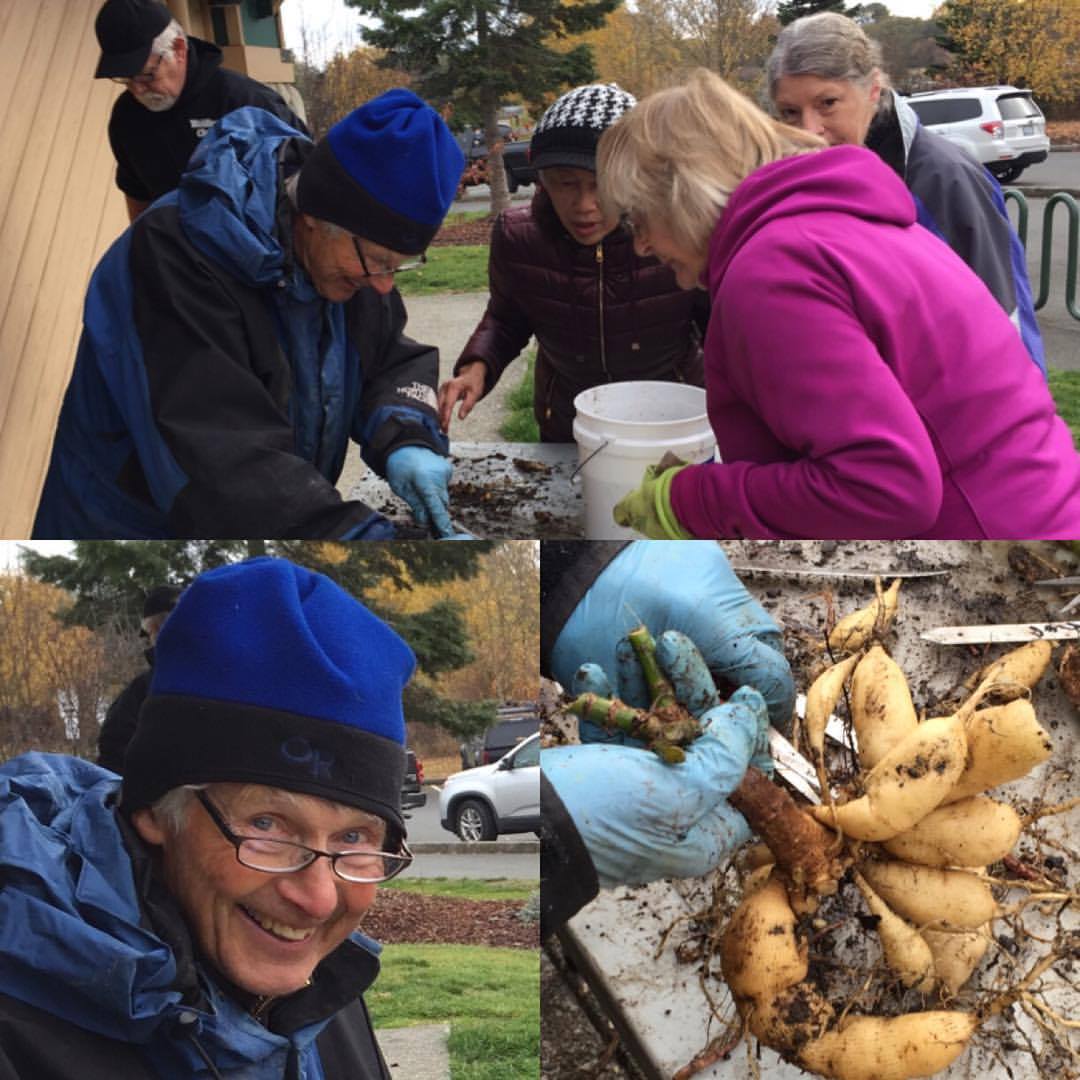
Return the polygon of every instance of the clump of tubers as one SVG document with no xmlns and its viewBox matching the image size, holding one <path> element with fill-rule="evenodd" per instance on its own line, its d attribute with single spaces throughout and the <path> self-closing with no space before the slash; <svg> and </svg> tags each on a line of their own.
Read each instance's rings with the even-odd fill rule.
<svg viewBox="0 0 1080 1080">
<path fill-rule="evenodd" d="M 805 744 L 821 780 L 826 802 L 804 812 L 838 835 L 838 862 L 853 861 L 851 877 L 876 925 L 885 966 L 899 985 L 949 1004 L 965 985 L 990 947 L 992 920 L 1019 909 L 999 905 L 983 867 L 1008 859 L 1026 823 L 1013 808 L 982 793 L 1023 776 L 1049 757 L 1053 748 L 1028 699 L 1051 659 L 1051 644 L 1037 641 L 1006 654 L 969 679 L 970 696 L 952 715 L 919 720 L 903 673 L 878 641 L 896 613 L 898 581 L 869 606 L 837 623 L 828 639 L 831 651 L 851 653 L 817 677 L 807 694 Z M 724 929 L 720 947 L 722 971 L 749 1031 L 789 1061 L 818 1075 L 844 1080 L 906 1080 L 934 1075 L 960 1057 L 980 1023 L 1002 1006 L 962 1011 L 946 1008 L 884 1016 L 839 1014 L 808 976 L 808 927 L 798 922 L 799 902 L 783 875 L 758 858 L 753 891 L 746 894 Z M 834 795 L 826 765 L 824 726 L 848 684 L 860 773 Z"/>
<path fill-rule="evenodd" d="M 880 642 L 898 611 L 900 580 L 895 581 L 866 607 L 840 620 L 828 635 L 827 648 L 840 659 L 819 675 L 808 690 L 803 739 L 820 781 L 825 804 L 804 809 L 753 766 L 729 798 L 764 843 L 745 853 L 742 899 L 719 936 L 720 967 L 748 1032 L 798 1067 L 835 1080 L 911 1080 L 935 1075 L 961 1056 L 979 1025 L 1015 998 L 1011 990 L 990 1006 L 950 1009 L 990 947 L 992 921 L 1023 908 L 998 903 L 985 867 L 1008 859 L 1028 819 L 983 792 L 1024 776 L 1050 756 L 1053 748 L 1028 698 L 1052 659 L 1050 642 L 1035 642 L 1004 654 L 969 680 L 970 697 L 950 715 L 919 720 L 904 674 Z M 804 919 L 849 879 L 857 889 L 878 935 L 890 983 L 906 991 L 943 1007 L 885 1015 L 857 1014 L 831 1003 L 810 974 L 810 935 L 830 932 L 827 919 Z M 676 699 L 656 660 L 653 639 L 642 626 L 629 635 L 651 693 L 649 709 L 634 709 L 619 701 L 584 694 L 568 708 L 605 728 L 634 736 L 676 770 L 702 727 Z M 860 773 L 834 788 L 825 751 L 825 726 L 847 687 Z M 690 1076 L 713 1058 L 705 1051 L 676 1075 Z M 1069 897 L 1073 894 L 1041 892 L 1028 899 Z"/>
</svg>

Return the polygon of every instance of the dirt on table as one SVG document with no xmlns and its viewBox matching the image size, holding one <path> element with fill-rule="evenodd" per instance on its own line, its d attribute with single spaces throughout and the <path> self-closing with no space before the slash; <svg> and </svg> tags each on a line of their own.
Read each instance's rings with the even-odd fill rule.
<svg viewBox="0 0 1080 1080">
<path fill-rule="evenodd" d="M 524 901 L 475 900 L 423 895 L 395 889 L 380 889 L 374 904 L 365 917 L 360 929 L 383 944 L 432 943 L 475 945 L 534 949 L 539 947 L 539 925 L 537 920 L 525 921 L 520 917 Z"/>
</svg>

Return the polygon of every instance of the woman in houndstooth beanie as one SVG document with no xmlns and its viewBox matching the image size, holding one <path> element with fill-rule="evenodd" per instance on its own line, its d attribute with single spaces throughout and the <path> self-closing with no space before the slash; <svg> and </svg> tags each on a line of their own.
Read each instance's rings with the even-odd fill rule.
<svg viewBox="0 0 1080 1080">
<path fill-rule="evenodd" d="M 489 260 L 490 299 L 485 313 L 457 362 L 453 376 L 439 391 L 440 422 L 448 430 L 455 404 L 463 421 L 534 335 L 538 343 L 535 373 L 534 411 L 543 441 L 572 441 L 573 397 L 600 383 L 633 380 L 670 380 L 702 384 L 700 340 L 708 314 L 703 292 L 681 293 L 672 273 L 651 257 L 636 256 L 630 235 L 613 219 L 605 219 L 597 200 L 596 150 L 601 134 L 637 104 L 634 97 L 614 84 L 590 84 L 565 92 L 545 111 L 534 131 L 529 157 L 538 172 L 537 192 L 530 206 L 513 207 L 501 214 L 493 229 Z"/>
</svg>

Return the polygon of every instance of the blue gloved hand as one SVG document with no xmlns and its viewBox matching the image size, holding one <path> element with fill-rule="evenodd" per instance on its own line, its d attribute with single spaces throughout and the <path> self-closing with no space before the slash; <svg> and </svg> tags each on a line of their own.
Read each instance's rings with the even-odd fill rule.
<svg viewBox="0 0 1080 1080">
<path fill-rule="evenodd" d="M 452 471 L 452 465 L 449 459 L 438 454 L 426 447 L 412 445 L 395 450 L 387 457 L 386 476 L 392 491 L 408 504 L 418 525 L 423 528 L 430 528 L 435 537 L 448 537 L 458 532 L 450 521 L 448 484 Z"/>
<path fill-rule="evenodd" d="M 551 654 L 551 673 L 570 694 L 589 691 L 607 694 L 611 691 L 628 703 L 642 708 L 649 704 L 643 677 L 625 634 L 643 623 L 657 639 L 666 630 L 680 630 L 693 641 L 714 677 L 734 686 L 753 686 L 765 699 L 773 725 L 789 733 L 795 695 L 792 673 L 782 651 L 782 632 L 734 574 L 722 549 L 713 541 L 636 541 L 620 552 L 602 572 L 579 603 L 558 636 Z M 609 736 L 590 725 L 582 724 L 582 740 L 622 741 L 622 736 Z M 607 680 L 606 673 L 613 673 L 616 685 L 597 690 L 597 680 Z"/>
<path fill-rule="evenodd" d="M 712 870 L 752 835 L 743 817 L 725 801 L 752 762 L 771 771 L 767 739 L 768 716 L 765 701 L 757 691 L 741 686 L 724 705 L 715 705 L 716 693 L 702 658 L 682 634 L 665 634 L 657 643 L 657 658 L 676 688 L 676 696 L 699 715 L 704 733 L 686 749 L 686 760 L 670 766 L 650 751 L 626 745 L 592 744 L 543 749 L 540 765 L 572 819 L 592 859 L 601 885 L 640 884 L 668 876 L 699 876 Z"/>
</svg>

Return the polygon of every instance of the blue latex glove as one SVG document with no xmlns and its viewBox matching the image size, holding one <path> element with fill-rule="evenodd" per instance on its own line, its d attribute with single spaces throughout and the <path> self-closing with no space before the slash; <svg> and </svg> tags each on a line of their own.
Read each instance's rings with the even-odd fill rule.
<svg viewBox="0 0 1080 1080">
<path fill-rule="evenodd" d="M 685 762 L 668 766 L 654 752 L 625 745 L 590 743 L 542 750 L 541 767 L 567 810 L 592 858 L 601 885 L 640 884 L 669 876 L 699 876 L 712 870 L 752 835 L 743 817 L 725 801 L 752 762 L 771 772 L 767 748 L 768 716 L 764 699 L 757 691 L 742 686 L 724 705 L 715 705 L 715 691 L 703 660 L 682 634 L 665 634 L 657 643 L 657 658 L 676 688 L 676 696 L 695 712 L 698 705 L 704 734 L 687 748 Z"/>
<path fill-rule="evenodd" d="M 641 672 L 625 634 L 643 623 L 657 639 L 666 630 L 680 630 L 694 642 L 714 676 L 734 686 L 751 685 L 764 696 L 773 725 L 789 733 L 795 693 L 791 671 L 782 651 L 782 632 L 734 574 L 722 549 L 713 541 L 636 541 L 623 550 L 602 572 L 579 603 L 556 639 L 551 658 L 552 674 L 570 694 L 588 691 L 615 694 L 629 704 L 644 708 L 649 702 Z M 592 725 L 582 724 L 582 740 L 623 740 L 602 733 Z M 607 680 L 605 673 L 614 673 L 615 685 L 598 689 L 597 680 Z"/>
<path fill-rule="evenodd" d="M 449 459 L 438 454 L 426 447 L 411 445 L 394 451 L 387 457 L 386 468 L 387 480 L 393 492 L 408 504 L 418 525 L 423 528 L 430 528 L 435 537 L 449 537 L 458 533 L 450 521 L 448 484 L 452 471 L 452 465 Z"/>
</svg>

